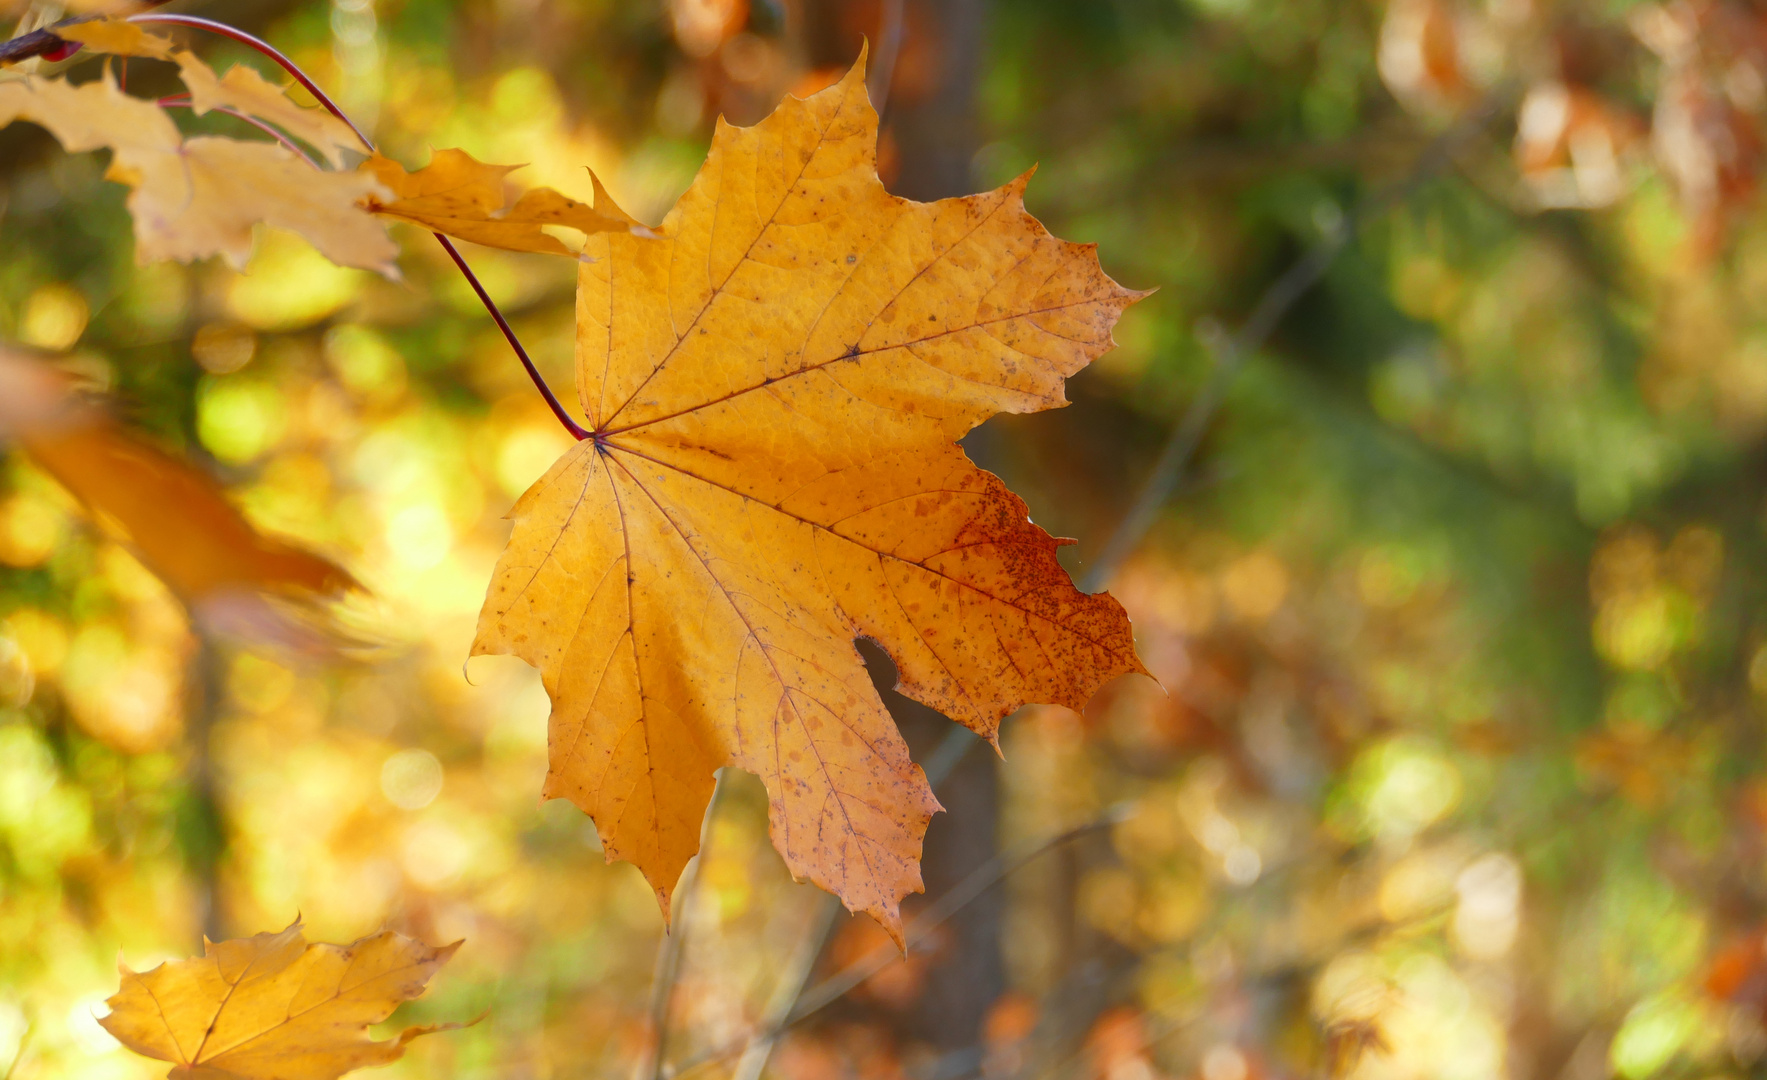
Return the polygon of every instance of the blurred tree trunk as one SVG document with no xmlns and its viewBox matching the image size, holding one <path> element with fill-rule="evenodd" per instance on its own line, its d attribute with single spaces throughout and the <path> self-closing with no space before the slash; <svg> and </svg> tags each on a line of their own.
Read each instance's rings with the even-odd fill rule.
<svg viewBox="0 0 1767 1080">
<path fill-rule="evenodd" d="M 899 48 L 884 109 L 880 171 L 893 194 L 922 201 L 972 194 L 971 162 L 978 145 L 975 100 L 983 49 L 984 0 L 904 0 Z M 1006 896 L 998 886 L 971 903 L 948 924 L 947 945 L 931 971 L 921 998 L 903 1024 L 907 1034 L 946 1051 L 975 1046 L 986 1011 L 1006 987 L 1000 937 Z M 1000 803 L 1000 778 L 996 756 L 986 747 L 974 747 L 938 792 L 946 812 L 935 817 L 927 834 L 922 865 L 927 897 L 941 896 L 996 853 Z M 878 0 L 804 0 L 802 25 L 808 58 L 816 68 L 850 65 L 863 37 L 870 39 L 873 61 L 885 57 L 883 20 L 892 5 Z M 888 689 L 895 672 L 874 661 L 874 677 L 916 760 L 924 762 L 951 729 L 949 719 Z"/>
<path fill-rule="evenodd" d="M 226 660 L 218 645 L 205 631 L 196 632 L 196 647 L 188 666 L 186 695 L 187 749 L 185 772 L 186 790 L 178 818 L 178 834 L 187 870 L 196 893 L 203 937 L 219 942 L 232 935 L 219 874 L 228 843 L 228 831 L 223 809 L 219 801 L 212 753 L 214 724 L 224 704 Z"/>
</svg>

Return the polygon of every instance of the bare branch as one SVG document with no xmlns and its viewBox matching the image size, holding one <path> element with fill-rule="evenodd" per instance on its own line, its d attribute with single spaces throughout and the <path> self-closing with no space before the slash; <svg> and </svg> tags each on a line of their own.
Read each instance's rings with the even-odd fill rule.
<svg viewBox="0 0 1767 1080">
<path fill-rule="evenodd" d="M 1096 819 L 1011 853 L 1002 853 L 982 864 L 959 884 L 928 907 L 909 925 L 905 938 L 909 952 L 926 942 L 931 933 L 995 884 L 1042 855 L 1074 839 L 1111 826 L 1126 818 L 1130 807 L 1122 805 L 1112 807 Z M 791 1027 L 833 1003 L 902 956 L 891 946 L 882 946 L 807 991 L 783 1020 L 744 1039 L 700 1055 L 668 1074 L 675 1078 L 735 1056 L 756 1041 L 772 1042 Z"/>
<path fill-rule="evenodd" d="M 796 949 L 762 1016 L 760 1032 L 749 1039 L 735 1069 L 733 1080 L 758 1080 L 788 1020 L 797 1009 L 815 964 L 834 928 L 841 905 L 835 896 L 824 894 L 818 898 L 809 919 L 809 931 Z M 956 724 L 926 760 L 924 769 L 928 784 L 937 790 L 980 739 L 966 728 Z"/>
</svg>

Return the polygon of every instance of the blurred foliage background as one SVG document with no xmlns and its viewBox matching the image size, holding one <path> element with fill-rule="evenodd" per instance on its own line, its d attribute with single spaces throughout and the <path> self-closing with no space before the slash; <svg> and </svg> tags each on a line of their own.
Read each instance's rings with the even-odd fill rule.
<svg viewBox="0 0 1767 1080">
<path fill-rule="evenodd" d="M 932 899 L 989 859 L 1103 821 L 1019 866 L 906 958 L 787 1034 L 766 1066 L 780 1079 L 1555 1078 L 1747 1076 L 1767 1069 L 1767 224 L 1754 193 L 1767 142 L 1767 12 L 1742 0 L 469 0 L 188 0 L 173 6 L 257 30 L 293 56 L 407 165 L 451 145 L 586 199 L 590 165 L 639 218 L 657 221 L 698 167 L 716 115 L 747 124 L 899 30 L 881 157 L 886 183 L 914 198 L 964 194 L 1040 165 L 1028 204 L 1058 236 L 1091 242 L 1125 285 L 1161 289 L 1125 316 L 1116 350 L 1071 382 L 1069 410 L 990 422 L 967 441 L 1088 568 L 1234 329 L 1273 280 L 1347 221 L 1350 242 L 1239 372 L 1175 496 L 1109 585 L 1134 617 L 1142 656 L 1160 680 L 1113 683 L 1083 715 L 1031 707 L 1006 724 L 1003 760 L 972 751 L 946 783 L 927 861 Z M 303 916 L 314 940 L 348 941 L 382 925 L 466 947 L 402 1020 L 491 1016 L 473 1029 L 421 1040 L 387 1077 L 625 1078 L 648 1070 L 661 916 L 636 870 L 603 863 L 594 826 L 565 802 L 537 805 L 548 707 L 534 672 L 508 657 L 462 662 L 510 505 L 567 444 L 479 304 L 436 246 L 409 232 L 400 284 L 332 266 L 291 235 L 263 232 L 249 267 L 134 265 L 122 189 L 28 125 L 0 131 L 0 340 L 34 347 L 113 394 L 129 424 L 220 478 L 256 525 L 336 558 L 369 587 L 347 617 L 377 648 L 346 660 L 209 628 L 19 451 L 0 463 L 0 1075 L 23 1079 L 157 1076 L 95 1024 L 119 954 L 135 969 Z M 661 1062 L 726 1076 L 800 954 L 830 973 L 875 948 L 882 934 L 843 915 L 819 944 L 820 895 L 790 882 L 767 841 L 759 784 L 734 776 L 716 810 L 681 933 Z M 555 387 L 571 385 L 571 264 L 474 249 L 468 255 Z M 891 701 L 924 761 L 949 725 Z M 225 42 L 195 41 L 213 63 L 263 61 Z M 135 61 L 131 89 L 153 94 L 167 73 Z M 62 13 L 40 4 L 10 10 L 28 28 Z"/>
</svg>

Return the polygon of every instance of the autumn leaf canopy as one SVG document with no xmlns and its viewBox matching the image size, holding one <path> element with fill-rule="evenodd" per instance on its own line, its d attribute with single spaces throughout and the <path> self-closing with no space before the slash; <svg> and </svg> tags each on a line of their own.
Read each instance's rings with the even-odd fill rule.
<svg viewBox="0 0 1767 1080">
<path fill-rule="evenodd" d="M 162 106 L 124 93 L 109 72 L 77 87 L 63 79 L 26 78 L 0 84 L 0 127 L 22 119 L 44 126 L 70 152 L 110 149 L 113 157 L 106 177 L 129 185 L 138 261 L 189 260 L 219 254 L 241 267 L 250 252 L 253 226 L 260 221 L 298 232 L 335 263 L 391 272 L 397 248 L 376 220 L 356 203 L 380 189 L 372 176 L 355 172 L 321 172 L 276 143 L 201 135 L 185 138 Z M 209 88 L 191 72 L 208 70 L 192 57 L 181 65 L 195 94 Z"/>
<path fill-rule="evenodd" d="M 334 263 L 394 275 L 397 246 L 386 233 L 384 220 L 399 220 L 487 246 L 560 255 L 576 254 L 545 228 L 571 229 L 580 232 L 647 230 L 619 211 L 604 212 L 545 187 L 527 190 L 511 203 L 505 177 L 520 166 L 488 165 L 459 150 L 439 150 L 430 164 L 413 172 L 373 151 L 346 122 L 321 109 L 299 105 L 252 68 L 236 65 L 220 76 L 193 53 L 128 21 L 101 18 L 60 28 L 61 35 L 94 51 L 175 62 L 188 95 L 158 103 L 125 94 L 108 69 L 97 80 L 77 85 L 64 79 L 29 76 L 0 83 L 0 128 L 22 119 L 46 128 L 69 152 L 108 149 L 113 156 L 106 177 L 129 186 L 138 262 L 190 261 L 218 254 L 242 268 L 251 250 L 253 227 L 260 222 L 299 233 Z M 245 118 L 281 134 L 280 142 L 182 134 L 167 112 L 166 104 L 187 105 L 196 116 L 217 110 Z M 301 157 L 291 139 L 306 144 L 333 167 L 328 171 Z M 368 155 L 358 169 L 340 171 L 345 152 Z M 611 208 L 596 181 L 598 200 Z"/>
<path fill-rule="evenodd" d="M 1003 716 L 1028 701 L 1080 707 L 1105 679 L 1141 670 L 1124 610 L 1110 596 L 1080 594 L 1056 560 L 1058 542 L 1028 521 L 1024 502 L 967 459 L 954 441 L 993 413 L 1038 411 L 1064 405 L 1063 381 L 1110 347 L 1113 323 L 1138 295 L 1103 274 L 1092 247 L 1051 238 L 1021 202 L 1028 175 L 986 194 L 922 204 L 889 195 L 876 174 L 877 116 L 866 97 L 862 60 L 837 84 L 805 100 L 790 98 L 752 129 L 720 124 L 699 176 L 653 236 L 607 231 L 591 236 L 579 263 L 576 360 L 580 398 L 592 435 L 567 452 L 513 507 L 514 532 L 489 589 L 472 652 L 516 654 L 539 668 L 552 702 L 547 797 L 568 798 L 594 817 L 609 856 L 637 863 L 664 904 L 696 845 L 717 768 L 732 765 L 760 775 L 770 796 L 770 833 L 792 872 L 872 914 L 901 941 L 900 899 L 920 888 L 920 842 L 938 803 L 869 680 L 854 639 L 872 638 L 895 659 L 902 691 L 992 740 Z"/>
</svg>

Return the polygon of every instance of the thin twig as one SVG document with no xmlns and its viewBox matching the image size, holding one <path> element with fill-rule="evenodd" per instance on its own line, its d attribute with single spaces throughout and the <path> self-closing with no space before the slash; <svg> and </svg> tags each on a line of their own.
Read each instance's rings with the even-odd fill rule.
<svg viewBox="0 0 1767 1080">
<path fill-rule="evenodd" d="M 0 1073 L 0 1080 L 12 1080 L 30 1048 L 31 1041 L 36 1031 L 36 1020 L 28 1021 L 18 1040 L 13 1056 L 4 1073 Z"/>
<path fill-rule="evenodd" d="M 281 131 L 274 126 L 236 109 L 225 106 L 211 106 L 209 111 L 218 112 L 237 118 L 268 134 L 286 149 L 293 153 L 316 170 L 320 169 L 319 164 Z M 163 108 L 195 108 L 188 95 L 174 95 L 158 99 L 156 103 Z"/>
<path fill-rule="evenodd" d="M 30 58 L 45 55 L 71 43 L 55 34 L 53 28 L 40 28 L 0 43 L 0 65 L 9 65 Z M 67 19 L 54 24 L 55 28 L 92 20 L 98 17 L 89 15 Z"/>
<path fill-rule="evenodd" d="M 189 758 L 186 764 L 186 779 L 196 819 L 186 842 L 185 862 L 197 888 L 203 939 L 225 941 L 229 925 L 221 879 L 222 861 L 230 842 L 217 782 L 213 730 L 226 702 L 226 659 L 212 635 L 200 631 L 195 637 L 196 647 L 190 659 L 189 722 Z"/>
<path fill-rule="evenodd" d="M 1013 853 L 1000 853 L 973 871 L 964 880 L 928 907 L 910 924 L 904 937 L 908 952 L 923 944 L 931 933 L 991 887 L 1040 856 L 1076 838 L 1113 825 L 1124 819 L 1131 808 L 1123 805 L 1113 807 L 1098 818 Z M 676 1078 L 736 1056 L 753 1040 L 775 1040 L 783 1033 L 842 997 L 902 956 L 892 944 L 877 949 L 808 990 L 783 1022 L 695 1057 L 670 1074 Z"/>
<path fill-rule="evenodd" d="M 908 952 L 923 943 L 931 933 L 1000 880 L 1042 854 L 1073 839 L 1112 825 L 1123 819 L 1128 811 L 1127 807 L 1114 807 L 1103 816 L 1037 844 L 1018 855 L 998 854 L 978 868 L 922 912 L 909 927 L 905 940 Z M 826 1007 L 902 956 L 891 946 L 883 946 L 805 993 L 788 1019 L 787 1024 L 795 1024 Z"/>
<path fill-rule="evenodd" d="M 275 62 L 306 89 L 329 112 L 348 126 L 361 142 L 364 149 L 372 153 L 374 145 L 368 137 L 303 70 L 278 49 L 252 34 L 221 22 L 201 17 L 178 14 L 150 14 L 130 16 L 127 21 L 135 23 L 156 23 L 182 26 L 211 32 L 249 46 Z"/>
<path fill-rule="evenodd" d="M 980 738 L 967 728 L 954 723 L 952 728 L 925 761 L 923 768 L 928 785 L 937 791 L 940 787 L 974 747 L 980 742 Z"/>
<path fill-rule="evenodd" d="M 282 52 L 261 39 L 229 25 L 201 17 L 172 14 L 147 14 L 130 17 L 131 22 L 171 24 L 209 31 L 247 45 L 274 61 L 307 90 L 323 108 L 350 127 L 368 151 L 374 152 L 374 143 L 310 77 Z M 499 328 L 533 383 L 555 416 L 571 435 L 581 442 L 591 434 L 571 417 L 540 373 L 499 308 L 450 239 L 438 232 L 433 234 L 466 279 Z"/>
<path fill-rule="evenodd" d="M 748 1040 L 733 1071 L 732 1080 L 759 1080 L 776 1045 L 784 1023 L 796 1007 L 815 965 L 835 927 L 842 905 L 836 896 L 824 893 L 816 897 L 808 921 L 808 931 L 800 940 L 782 974 L 773 994 L 762 1013 L 759 1032 Z"/>
<path fill-rule="evenodd" d="M 841 904 L 833 894 L 820 894 L 808 919 L 809 930 L 796 949 L 762 1015 L 759 1033 L 750 1038 L 734 1071 L 732 1080 L 758 1080 L 778 1040 L 778 1033 L 796 1009 L 815 965 L 835 927 Z M 927 783 L 936 791 L 980 740 L 973 732 L 956 724 L 928 757 L 924 766 Z"/>
<path fill-rule="evenodd" d="M 1122 562 L 1136 549 L 1178 484 L 1243 363 L 1262 346 L 1294 304 L 1320 280 L 1361 225 L 1407 199 L 1424 182 L 1451 163 L 1456 153 L 1485 127 L 1512 91 L 1506 83 L 1495 89 L 1426 147 L 1403 180 L 1373 195 L 1328 228 L 1319 242 L 1266 289 L 1240 330 L 1219 345 L 1211 375 L 1170 434 L 1151 473 L 1147 477 L 1130 508 L 1080 581 L 1081 591 L 1094 592 L 1106 586 Z"/>
<path fill-rule="evenodd" d="M 660 943 L 654 972 L 649 1013 L 649 1045 L 634 1075 L 641 1079 L 662 1080 L 673 996 L 688 936 L 691 905 L 707 854 L 718 809 L 725 799 L 729 769 L 718 770 L 713 792 L 703 818 L 698 853 L 682 876 L 670 904 L 670 919 Z"/>
</svg>

